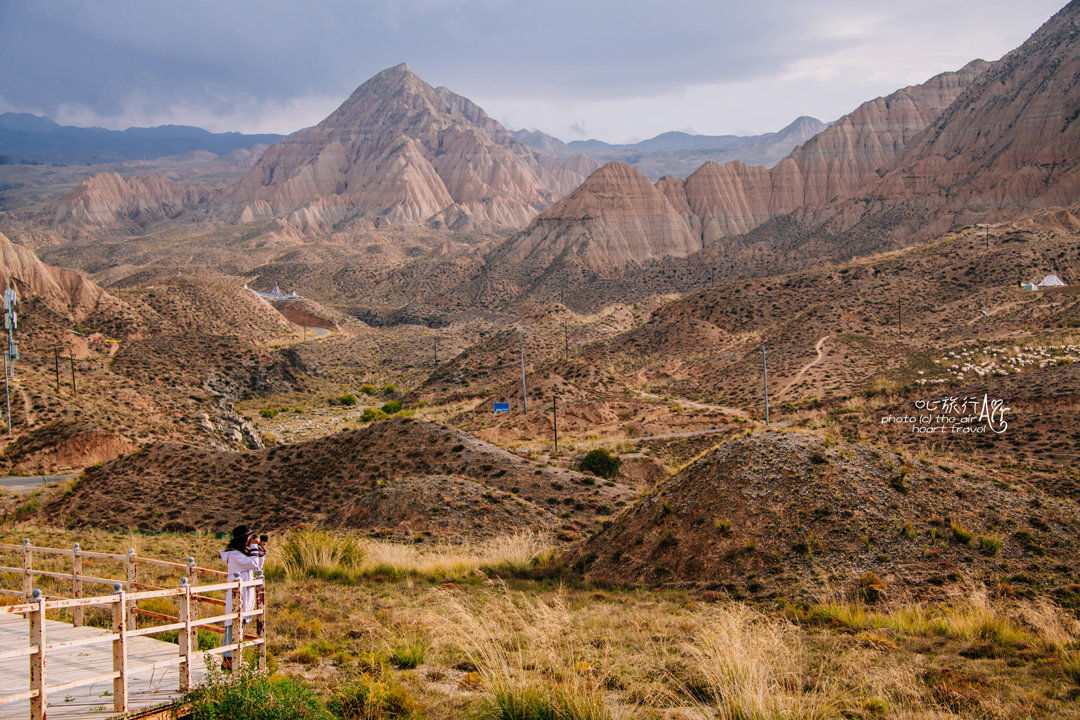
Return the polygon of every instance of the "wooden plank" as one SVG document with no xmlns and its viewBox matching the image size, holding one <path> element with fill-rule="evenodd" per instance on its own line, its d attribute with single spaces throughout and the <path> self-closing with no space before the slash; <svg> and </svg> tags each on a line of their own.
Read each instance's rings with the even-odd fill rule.
<svg viewBox="0 0 1080 720">
<path fill-rule="evenodd" d="M 128 613 L 124 592 L 119 592 L 120 601 L 113 606 L 112 625 L 112 632 L 118 635 L 112 646 L 112 669 L 117 675 L 113 682 L 113 692 L 114 710 L 119 713 L 127 712 L 128 706 L 128 687 L 126 673 L 127 651 L 127 641 L 126 634 Z"/>
<path fill-rule="evenodd" d="M 141 628 L 137 630 L 128 630 L 127 635 L 129 638 L 134 637 L 148 636 L 170 631 L 184 629 L 185 623 L 179 622 L 170 624 Z"/>
<path fill-rule="evenodd" d="M 115 634 L 111 634 L 96 635 L 58 643 L 52 643 L 44 647 L 46 655 L 51 651 L 83 646 L 114 641 L 118 638 Z"/>
<path fill-rule="evenodd" d="M 24 691 L 26 692 L 17 693 L 0 697 L 0 705 L 10 704 L 24 700 L 32 699 L 37 696 L 37 691 Z"/>
<path fill-rule="evenodd" d="M 98 682 L 116 679 L 120 673 L 114 672 L 109 672 L 85 677 L 49 686 L 46 691 L 54 692 L 71 689 L 88 685 L 92 685 Z"/>
<path fill-rule="evenodd" d="M 168 708 L 183 696 L 178 687 L 184 664 L 180 661 L 178 645 L 146 637 L 132 637 L 128 635 L 128 712 L 131 717 L 141 717 L 142 713 Z M 110 720 L 116 716 L 111 701 L 112 681 L 48 695 L 48 720 Z M 108 644 L 92 644 L 85 646 L 48 652 L 48 681 L 54 684 L 69 682 L 90 675 L 111 672 L 113 655 Z M 22 699 L 0 705 L 0 720 L 24 720 L 28 717 L 29 685 L 28 661 L 25 656 L 0 660 L 0 693 L 18 694 Z M 0 615 L 0 649 L 29 644 L 28 621 L 16 615 Z M 77 628 L 55 620 L 47 620 L 49 643 L 59 643 L 97 634 L 109 634 L 107 630 L 86 626 Z M 203 654 L 195 651 L 191 659 L 192 684 L 196 684 L 207 674 Z M 144 670 L 148 666 L 158 666 L 154 671 Z"/>
<path fill-rule="evenodd" d="M 46 708 L 46 683 L 44 653 L 40 651 L 30 656 L 30 690 L 36 694 L 30 699 L 31 708 L 31 720 L 45 720 Z M 43 598 L 37 603 L 37 609 L 29 614 L 29 625 L 30 643 L 40 649 L 46 646 L 45 602 Z"/>
<path fill-rule="evenodd" d="M 72 551 L 72 573 L 73 595 L 73 599 L 81 599 L 83 595 L 82 564 L 82 560 L 81 549 L 78 543 L 75 543 Z M 73 619 L 73 625 L 77 627 L 84 625 L 84 606 L 75 606 L 72 611 Z"/>
<path fill-rule="evenodd" d="M 180 586 L 186 592 L 178 598 L 178 608 L 179 618 L 183 624 L 183 628 L 178 635 L 178 650 L 182 662 L 180 669 L 179 689 L 186 692 L 192 688 L 192 653 L 193 647 L 197 646 L 195 635 L 195 630 L 192 625 L 192 611 L 191 588 L 186 578 Z"/>
<path fill-rule="evenodd" d="M 22 546 L 23 553 L 22 582 L 22 586 L 25 598 L 29 600 L 32 593 L 32 578 L 30 575 L 32 568 L 32 555 L 28 538 Z"/>
</svg>

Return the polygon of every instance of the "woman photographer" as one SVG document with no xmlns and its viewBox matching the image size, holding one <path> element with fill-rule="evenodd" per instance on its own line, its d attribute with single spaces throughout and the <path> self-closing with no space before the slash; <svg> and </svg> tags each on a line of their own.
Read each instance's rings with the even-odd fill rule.
<svg viewBox="0 0 1080 720">
<path fill-rule="evenodd" d="M 236 574 L 244 581 L 252 580 L 256 571 L 262 571 L 266 550 L 267 536 L 250 531 L 247 525 L 240 525 L 233 529 L 231 539 L 227 546 L 219 553 L 222 561 L 226 564 L 229 582 L 235 580 Z M 256 599 L 256 587 L 245 587 L 241 594 L 242 611 L 254 610 Z M 234 641 L 232 635 L 233 626 L 231 622 L 226 622 L 223 646 L 230 646 Z M 232 650 L 223 652 L 223 669 L 231 671 L 233 667 Z M 226 596 L 225 614 L 230 614 L 234 611 L 233 604 L 233 594 L 230 590 Z"/>
</svg>

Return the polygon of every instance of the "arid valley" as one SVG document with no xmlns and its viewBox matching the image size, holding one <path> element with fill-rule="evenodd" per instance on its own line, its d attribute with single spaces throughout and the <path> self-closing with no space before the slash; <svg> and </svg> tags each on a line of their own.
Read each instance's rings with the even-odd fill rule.
<svg viewBox="0 0 1080 720">
<path fill-rule="evenodd" d="M 1042 18 L 1000 59 L 970 59 L 819 120 L 804 111 L 776 132 L 721 135 L 670 131 L 636 142 L 569 141 L 508 125 L 456 90 L 428 83 L 410 64 L 386 62 L 318 121 L 293 133 L 214 132 L 176 125 L 112 130 L 61 124 L 29 112 L 0 113 L 0 290 L 13 289 L 0 465 L 0 604 L 83 596 L 79 571 L 94 577 L 107 562 L 71 552 L 128 553 L 225 571 L 219 552 L 239 524 L 266 535 L 263 661 L 227 672 L 208 654 L 209 679 L 157 709 L 194 720 L 622 720 L 1080 717 L 1080 0 Z M 183 647 L 183 606 L 166 597 L 135 601 L 127 626 Z M 58 689 L 34 713 L 77 718 L 81 697 Z M 25 672 L 24 640 L 0 642 L 0 671 Z M 178 586 L 180 573 L 135 577 L 130 564 L 124 591 Z M 117 634 L 118 615 L 88 605 L 85 623 Z M 30 565 L 23 543 L 67 552 Z M 222 638 L 200 628 L 190 641 L 210 651 Z M 113 707 L 112 690 L 100 685 L 94 703 Z M 47 619 L 73 623 L 74 604 Z M 85 717 L 168 717 L 128 712 Z"/>
</svg>

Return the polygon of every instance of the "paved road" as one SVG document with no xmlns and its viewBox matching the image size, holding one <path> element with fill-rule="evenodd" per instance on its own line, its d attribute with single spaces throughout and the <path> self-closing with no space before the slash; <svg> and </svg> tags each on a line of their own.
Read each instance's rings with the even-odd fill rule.
<svg viewBox="0 0 1080 720">
<path fill-rule="evenodd" d="M 74 477 L 73 473 L 68 475 L 24 476 L 12 476 L 0 477 L 0 487 L 16 492 L 30 492 L 36 489 L 42 488 L 45 484 L 53 484 Z"/>
</svg>

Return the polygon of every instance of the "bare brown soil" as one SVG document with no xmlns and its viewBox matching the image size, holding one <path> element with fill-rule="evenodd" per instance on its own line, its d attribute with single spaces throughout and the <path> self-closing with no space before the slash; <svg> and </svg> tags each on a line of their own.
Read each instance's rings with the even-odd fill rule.
<svg viewBox="0 0 1080 720">
<path fill-rule="evenodd" d="M 623 485 L 555 467 L 537 464 L 447 427 L 403 417 L 317 440 L 255 452 L 215 452 L 189 445 L 155 444 L 86 472 L 74 492 L 53 502 L 48 509 L 49 518 L 68 526 L 137 527 L 144 530 L 227 529 L 238 514 L 257 515 L 264 527 L 283 528 L 300 523 L 322 523 L 336 518 L 346 524 L 359 522 L 355 504 L 358 494 L 375 492 L 382 484 L 406 477 L 451 474 L 500 492 L 499 499 L 510 493 L 560 518 L 559 531 L 569 540 L 627 504 L 633 492 Z M 456 521 L 461 528 L 484 516 L 488 505 L 465 503 L 456 508 L 467 517 Z M 492 536 L 499 530 L 490 526 Z"/>
</svg>

